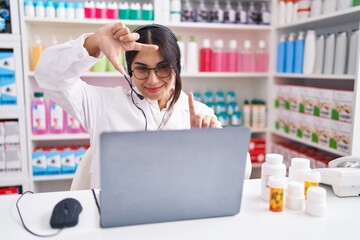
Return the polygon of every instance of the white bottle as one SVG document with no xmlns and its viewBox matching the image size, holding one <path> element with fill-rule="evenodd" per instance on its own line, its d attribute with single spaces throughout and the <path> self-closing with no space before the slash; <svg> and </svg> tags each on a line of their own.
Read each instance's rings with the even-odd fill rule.
<svg viewBox="0 0 360 240">
<path fill-rule="evenodd" d="M 279 25 L 283 25 L 286 24 L 286 4 L 285 0 L 281 0 L 279 1 L 278 10 L 278 23 Z"/>
<path fill-rule="evenodd" d="M 292 0 L 288 0 L 286 3 L 286 23 L 290 23 L 293 22 L 293 2 Z"/>
<path fill-rule="evenodd" d="M 55 18 L 56 14 L 55 15 L 55 10 L 54 3 L 51 1 L 47 1 L 46 3 L 45 12 L 45 16 L 49 18 Z"/>
<path fill-rule="evenodd" d="M 358 47 L 359 31 L 360 30 L 355 30 L 351 33 L 349 47 L 348 63 L 347 74 L 351 75 L 355 75 L 356 73 L 356 62 L 358 51 L 357 52 Z M 353 50 L 354 48 L 354 52 Z"/>
<path fill-rule="evenodd" d="M 304 74 L 314 74 L 315 62 L 316 55 L 315 57 L 316 45 L 316 32 L 313 30 L 308 30 L 306 35 L 305 42 L 304 54 L 303 71 Z"/>
<path fill-rule="evenodd" d="M 292 158 L 291 160 L 291 164 L 289 168 L 289 181 L 297 181 L 303 183 L 304 183 L 305 179 L 305 174 L 311 170 L 310 165 L 310 160 L 303 158 Z"/>
<path fill-rule="evenodd" d="M 316 17 L 321 15 L 322 14 L 322 10 L 323 6 L 322 7 L 323 1 L 324 0 L 313 0 L 311 4 L 311 12 L 310 16 L 312 17 Z"/>
<path fill-rule="evenodd" d="M 181 22 L 181 0 L 171 0 L 171 9 L 170 16 L 171 22 L 172 22 L 176 23 Z"/>
<path fill-rule="evenodd" d="M 325 46 L 324 65 L 324 74 L 332 74 L 333 72 L 334 62 L 335 44 L 335 34 L 333 33 L 331 34 L 329 34 L 326 38 Z"/>
<path fill-rule="evenodd" d="M 178 36 L 178 43 L 177 41 L 180 51 L 180 60 L 181 70 L 182 72 L 186 72 L 185 63 L 185 45 L 183 41 L 182 40 L 181 36 Z"/>
<path fill-rule="evenodd" d="M 347 45 L 347 32 L 340 32 L 342 33 L 338 33 L 336 40 L 335 58 L 334 67 L 334 74 L 336 74 L 340 75 L 345 74 L 346 67 Z"/>
<path fill-rule="evenodd" d="M 323 73 L 324 61 L 325 42 L 325 38 L 324 35 L 320 35 L 317 37 L 316 46 L 316 54 L 315 67 L 314 74 L 321 74 Z"/>
<path fill-rule="evenodd" d="M 186 52 L 187 60 L 187 72 L 190 73 L 195 73 L 199 72 L 199 51 L 197 42 L 195 40 L 194 36 L 192 36 L 191 35 L 190 40 L 187 46 L 187 54 Z"/>
<path fill-rule="evenodd" d="M 293 22 L 297 22 L 298 20 L 298 14 L 299 4 L 299 0 L 295 0 L 293 4 L 292 15 L 293 15 L 292 18 Z"/>
<path fill-rule="evenodd" d="M 41 18 L 45 17 L 45 8 L 43 2 L 40 0 L 39 0 L 36 2 L 35 9 L 35 16 L 37 17 L 41 17 Z"/>
<path fill-rule="evenodd" d="M 59 1 L 56 9 L 56 17 L 59 18 L 66 18 L 66 14 L 65 3 L 61 1 Z"/>
<path fill-rule="evenodd" d="M 27 0 L 27 2 L 26 0 L 24 4 L 25 6 L 25 16 L 30 17 L 34 17 L 35 15 L 35 8 L 32 0 Z"/>
<path fill-rule="evenodd" d="M 77 2 L 75 8 L 75 17 L 78 19 L 83 19 L 85 16 L 84 10 L 84 6 L 82 2 Z"/>
<path fill-rule="evenodd" d="M 352 7 L 352 2 L 354 1 L 350 0 L 338 0 L 337 3 L 337 10 L 341 10 L 346 9 Z"/>
<path fill-rule="evenodd" d="M 66 17 L 67 19 L 71 19 L 75 18 L 75 10 L 74 5 L 72 1 L 68 1 L 65 6 L 66 10 Z"/>
<path fill-rule="evenodd" d="M 323 14 L 328 14 L 336 11 L 337 7 L 337 0 L 324 0 L 323 5 Z"/>
<path fill-rule="evenodd" d="M 268 178 L 271 176 L 276 176 L 285 177 L 286 175 L 286 167 L 284 163 L 283 165 L 283 156 L 279 154 L 267 154 L 265 163 L 262 164 L 261 171 L 261 198 L 266 201 L 269 201 L 269 193 Z"/>
<path fill-rule="evenodd" d="M 288 209 L 297 210 L 303 210 L 305 205 L 304 186 L 303 187 L 304 184 L 300 182 L 294 181 L 289 181 L 288 187 L 286 193 L 286 197 L 285 202 L 286 206 Z"/>
<path fill-rule="evenodd" d="M 308 190 L 307 195 L 305 211 L 308 215 L 316 217 L 321 217 L 325 216 L 327 203 L 326 205 L 326 190 L 320 187 L 310 187 Z"/>
</svg>

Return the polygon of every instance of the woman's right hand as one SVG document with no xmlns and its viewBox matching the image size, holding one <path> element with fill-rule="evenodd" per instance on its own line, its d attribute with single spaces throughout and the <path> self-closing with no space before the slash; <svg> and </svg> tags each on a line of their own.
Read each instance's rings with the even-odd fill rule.
<svg viewBox="0 0 360 240">
<path fill-rule="evenodd" d="M 135 42 L 139 39 L 139 33 L 131 33 L 128 27 L 126 27 L 123 23 L 119 22 L 118 23 L 105 25 L 98 29 L 94 34 L 90 36 L 85 40 L 84 45 L 90 56 L 97 57 L 99 56 L 101 51 L 104 54 L 118 71 L 125 75 L 127 74 L 124 68 L 121 64 L 119 60 L 119 54 L 123 52 L 132 50 L 139 51 L 156 51 L 158 48 L 158 46 L 149 44 L 143 44 Z"/>
</svg>

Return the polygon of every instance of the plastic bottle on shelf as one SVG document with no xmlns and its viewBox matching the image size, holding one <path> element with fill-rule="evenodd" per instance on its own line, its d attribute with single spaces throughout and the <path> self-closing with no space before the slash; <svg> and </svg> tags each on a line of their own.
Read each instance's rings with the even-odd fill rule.
<svg viewBox="0 0 360 240">
<path fill-rule="evenodd" d="M 236 19 L 236 13 L 235 9 L 231 6 L 231 4 L 230 0 L 227 0 L 226 3 L 226 5 L 224 13 L 224 23 L 235 23 Z"/>
<path fill-rule="evenodd" d="M 230 72 L 239 72 L 239 64 L 240 54 L 238 50 L 237 41 L 234 39 L 233 39 L 229 41 L 229 48 L 226 54 L 226 58 L 227 58 L 226 62 L 227 62 L 225 71 Z"/>
<path fill-rule="evenodd" d="M 61 1 L 60 0 L 57 4 L 56 11 L 56 17 L 58 18 L 62 18 L 60 19 L 66 18 L 66 14 L 65 3 Z"/>
<path fill-rule="evenodd" d="M 140 3 L 136 2 L 132 2 L 130 5 L 130 9 L 129 16 L 131 20 L 140 20 L 141 18 L 141 8 Z"/>
<path fill-rule="evenodd" d="M 180 60 L 181 70 L 182 72 L 186 72 L 185 60 L 186 58 L 185 49 L 185 45 L 184 41 L 183 41 L 181 36 L 179 34 L 178 39 L 178 41 L 177 41 L 180 51 L 180 55 L 181 59 Z"/>
<path fill-rule="evenodd" d="M 293 4 L 292 17 L 293 22 L 297 22 L 298 20 L 298 14 L 299 4 L 300 0 L 293 0 Z"/>
<path fill-rule="evenodd" d="M 106 14 L 108 19 L 118 19 L 118 6 L 117 2 L 113 1 L 109 1 L 107 4 Z"/>
<path fill-rule="evenodd" d="M 95 5 L 95 18 L 104 19 L 106 18 L 106 2 L 101 0 L 98 0 Z"/>
<path fill-rule="evenodd" d="M 252 49 L 252 45 L 250 40 L 245 40 L 243 45 L 243 49 L 240 55 L 241 56 L 241 60 L 242 72 L 254 72 L 255 67 L 254 60 L 254 53 Z"/>
<path fill-rule="evenodd" d="M 284 25 L 286 22 L 286 1 L 284 0 L 280 0 L 278 4 L 278 24 L 280 25 Z"/>
<path fill-rule="evenodd" d="M 31 115 L 32 133 L 35 134 L 45 134 L 48 132 L 47 117 L 48 116 L 45 101 L 42 92 L 34 92 L 34 98 L 32 99 L 31 106 Z"/>
<path fill-rule="evenodd" d="M 335 34 L 333 33 L 331 34 L 329 34 L 326 38 L 325 44 L 324 69 L 324 74 L 332 74 L 333 72 L 334 63 L 335 47 Z"/>
<path fill-rule="evenodd" d="M 304 53 L 303 74 L 312 74 L 314 73 L 315 65 L 315 61 L 316 55 L 315 57 L 316 49 L 316 32 L 313 30 L 308 30 L 306 34 L 304 52 Z"/>
<path fill-rule="evenodd" d="M 286 22 L 287 24 L 293 22 L 293 8 L 294 4 L 293 0 L 287 0 L 286 3 L 286 11 L 285 9 L 286 15 Z"/>
<path fill-rule="evenodd" d="M 285 72 L 285 68 L 286 64 L 285 65 L 286 57 L 286 36 L 287 35 L 283 34 L 280 36 L 280 40 L 278 44 L 277 55 L 277 72 L 279 73 L 283 73 Z"/>
<path fill-rule="evenodd" d="M 353 30 L 350 36 L 349 49 L 348 59 L 347 74 L 351 75 L 355 75 L 356 71 L 356 65 L 357 51 L 351 51 L 352 49 L 356 49 L 358 48 L 359 30 Z"/>
<path fill-rule="evenodd" d="M 266 25 L 270 25 L 271 21 L 271 15 L 268 7 L 268 3 L 267 2 L 263 2 L 262 4 L 261 2 L 261 24 Z"/>
<path fill-rule="evenodd" d="M 236 23 L 244 24 L 248 24 L 248 14 L 246 10 L 245 10 L 243 6 L 243 2 L 239 1 L 238 4 L 236 12 Z"/>
<path fill-rule="evenodd" d="M 34 17 L 35 15 L 35 9 L 34 4 L 32 0 L 27 0 L 24 2 L 24 6 L 25 16 L 28 17 Z"/>
<path fill-rule="evenodd" d="M 84 4 L 81 2 L 77 2 L 75 8 L 75 17 L 78 19 L 83 19 L 85 17 Z"/>
<path fill-rule="evenodd" d="M 35 4 L 35 16 L 38 17 L 42 18 L 45 17 L 45 8 L 43 2 L 44 1 L 38 0 L 37 0 Z"/>
<path fill-rule="evenodd" d="M 129 19 L 130 17 L 130 10 L 128 2 L 119 2 L 118 13 L 119 19 Z"/>
<path fill-rule="evenodd" d="M 251 127 L 251 107 L 252 109 L 251 105 L 248 100 L 244 100 L 243 104 L 242 108 L 243 106 L 243 122 L 244 126 L 249 127 Z"/>
<path fill-rule="evenodd" d="M 81 126 L 79 122 L 73 117 L 70 114 L 66 113 L 65 112 L 66 118 L 66 129 L 67 133 L 80 133 L 81 131 Z"/>
<path fill-rule="evenodd" d="M 223 9 L 221 9 L 220 5 L 218 0 L 215 0 L 214 3 L 213 8 L 211 10 L 211 22 L 216 23 L 222 23 L 224 20 L 224 13 Z"/>
<path fill-rule="evenodd" d="M 64 112 L 62 108 L 53 101 L 51 99 L 49 106 L 49 127 L 50 133 L 55 134 L 63 133 L 65 128 L 64 125 Z"/>
<path fill-rule="evenodd" d="M 295 53 L 295 40 L 296 36 L 295 33 L 290 33 L 288 40 L 286 43 L 286 68 L 285 72 L 288 73 L 294 73 Z"/>
<path fill-rule="evenodd" d="M 258 43 L 258 47 L 255 53 L 255 72 L 268 72 L 269 60 L 269 54 L 267 50 L 266 49 L 266 44 L 264 40 L 260 40 Z"/>
<path fill-rule="evenodd" d="M 323 14 L 328 14 L 336 11 L 337 9 L 337 0 L 324 0 L 323 5 Z"/>
<path fill-rule="evenodd" d="M 324 35 L 320 35 L 317 37 L 316 44 L 316 54 L 315 67 L 314 74 L 321 74 L 323 73 L 324 61 L 325 42 L 325 38 Z"/>
<path fill-rule="evenodd" d="M 170 11 L 170 21 L 176 23 L 182 22 L 181 21 L 181 0 L 171 0 Z"/>
<path fill-rule="evenodd" d="M 50 0 L 46 2 L 45 7 L 45 16 L 49 18 L 55 18 L 56 15 L 55 8 L 53 1 Z"/>
<path fill-rule="evenodd" d="M 94 1 L 90 0 L 86 1 L 85 0 L 84 7 L 84 12 L 85 18 L 95 18 L 95 5 Z"/>
<path fill-rule="evenodd" d="M 154 11 L 153 4 L 151 3 L 144 3 L 142 6 L 142 13 L 141 13 L 143 21 L 144 20 L 154 20 Z"/>
<path fill-rule="evenodd" d="M 283 156 L 279 154 L 266 154 L 266 158 L 264 163 L 262 164 L 261 171 L 261 198 L 266 201 L 269 201 L 270 196 L 269 186 L 268 181 L 270 176 L 274 176 L 283 177 L 285 178 L 286 174 L 286 167 L 284 163 L 283 162 Z"/>
<path fill-rule="evenodd" d="M 300 31 L 298 35 L 297 39 L 295 43 L 295 56 L 294 69 L 294 73 L 298 73 L 299 74 L 303 73 L 303 69 L 304 53 L 305 41 L 304 37 L 305 33 L 302 31 Z"/>
<path fill-rule="evenodd" d="M 212 69 L 212 57 L 213 53 L 209 39 L 205 39 L 204 38 L 202 47 L 200 50 L 200 72 L 210 72 Z"/>
<path fill-rule="evenodd" d="M 186 68 L 188 73 L 197 73 L 199 70 L 199 51 L 197 41 L 196 43 L 195 38 L 194 36 L 190 36 L 190 40 L 187 46 L 187 51 L 186 55 L 187 59 L 187 68 Z"/>
<path fill-rule="evenodd" d="M 65 5 L 66 11 L 66 17 L 67 19 L 71 19 L 75 18 L 75 9 L 74 5 L 72 1 L 67 1 Z"/>
<path fill-rule="evenodd" d="M 200 0 L 200 2 L 198 7 L 195 11 L 194 10 L 195 14 L 194 18 L 195 22 L 208 22 L 210 17 L 210 13 L 204 2 L 204 0 Z"/>
<path fill-rule="evenodd" d="M 220 72 L 224 71 L 224 66 L 225 62 L 224 57 L 225 56 L 224 53 L 223 49 L 224 47 L 224 41 L 221 39 L 217 39 L 219 40 L 215 40 L 214 45 L 212 60 L 213 60 L 212 69 L 213 72 Z"/>
<path fill-rule="evenodd" d="M 311 3 L 311 11 L 310 16 L 312 17 L 316 17 L 321 15 L 322 14 L 322 10 L 323 0 L 313 0 Z"/>
<path fill-rule="evenodd" d="M 32 56 L 33 70 L 35 71 L 37 67 L 37 66 L 40 56 L 44 49 L 42 42 L 39 36 L 37 34 L 35 37 L 35 43 L 32 48 Z"/>
<path fill-rule="evenodd" d="M 335 48 L 335 53 L 334 70 L 334 74 L 340 75 L 345 74 L 346 66 L 347 46 L 348 39 L 347 34 L 347 32 L 341 32 L 337 34 Z"/>
<path fill-rule="evenodd" d="M 260 24 L 259 14 L 260 14 L 258 10 L 255 7 L 254 2 L 250 2 L 250 5 L 248 11 L 248 24 Z"/>
<path fill-rule="evenodd" d="M 181 5 L 181 21 L 184 22 L 192 22 L 194 21 L 193 10 L 192 6 L 189 0 L 186 0 L 184 5 Z"/>
</svg>

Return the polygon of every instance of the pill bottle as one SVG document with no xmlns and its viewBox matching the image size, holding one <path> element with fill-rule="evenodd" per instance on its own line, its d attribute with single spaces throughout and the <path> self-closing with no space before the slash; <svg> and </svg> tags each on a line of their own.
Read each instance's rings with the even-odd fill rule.
<svg viewBox="0 0 360 240">
<path fill-rule="evenodd" d="M 319 186 L 319 184 L 321 180 L 321 176 L 319 172 L 315 171 L 310 171 L 305 174 L 305 181 L 304 190 L 305 200 L 307 197 L 307 192 L 309 187 L 314 186 Z"/>
<path fill-rule="evenodd" d="M 266 156 L 265 163 L 262 164 L 261 171 L 261 198 L 266 201 L 269 201 L 269 189 L 268 180 L 270 176 L 276 176 L 285 177 L 286 175 L 286 167 L 284 163 L 283 165 L 283 156 L 279 154 L 267 154 Z"/>
<path fill-rule="evenodd" d="M 289 181 L 298 181 L 304 183 L 305 178 L 305 174 L 311 170 L 310 165 L 310 160 L 303 158 L 292 158 L 291 160 L 291 164 L 289 168 Z"/>
<path fill-rule="evenodd" d="M 281 212 L 283 211 L 284 201 L 284 195 L 285 181 L 285 177 L 281 176 L 270 176 L 268 180 L 268 184 L 270 188 L 269 193 L 269 210 L 273 212 Z"/>
<path fill-rule="evenodd" d="M 301 210 L 304 208 L 305 202 L 305 198 L 303 190 L 304 186 L 305 185 L 301 182 L 297 181 L 290 181 L 288 185 L 286 195 L 285 202 L 286 206 L 288 209 L 297 210 Z"/>
<path fill-rule="evenodd" d="M 308 190 L 308 196 L 306 200 L 306 204 L 305 209 L 306 214 L 317 217 L 321 217 L 325 216 L 326 210 L 326 190 L 320 187 L 311 186 Z"/>
</svg>

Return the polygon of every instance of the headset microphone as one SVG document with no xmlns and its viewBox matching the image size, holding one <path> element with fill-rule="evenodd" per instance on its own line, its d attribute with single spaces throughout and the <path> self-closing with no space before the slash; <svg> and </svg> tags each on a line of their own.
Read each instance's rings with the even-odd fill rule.
<svg viewBox="0 0 360 240">
<path fill-rule="evenodd" d="M 125 74 L 124 77 L 128 83 L 131 89 L 137 96 L 140 100 L 143 100 L 144 98 L 144 96 L 143 96 L 136 91 L 133 87 L 131 83 L 127 77 L 126 76 Z"/>
</svg>

